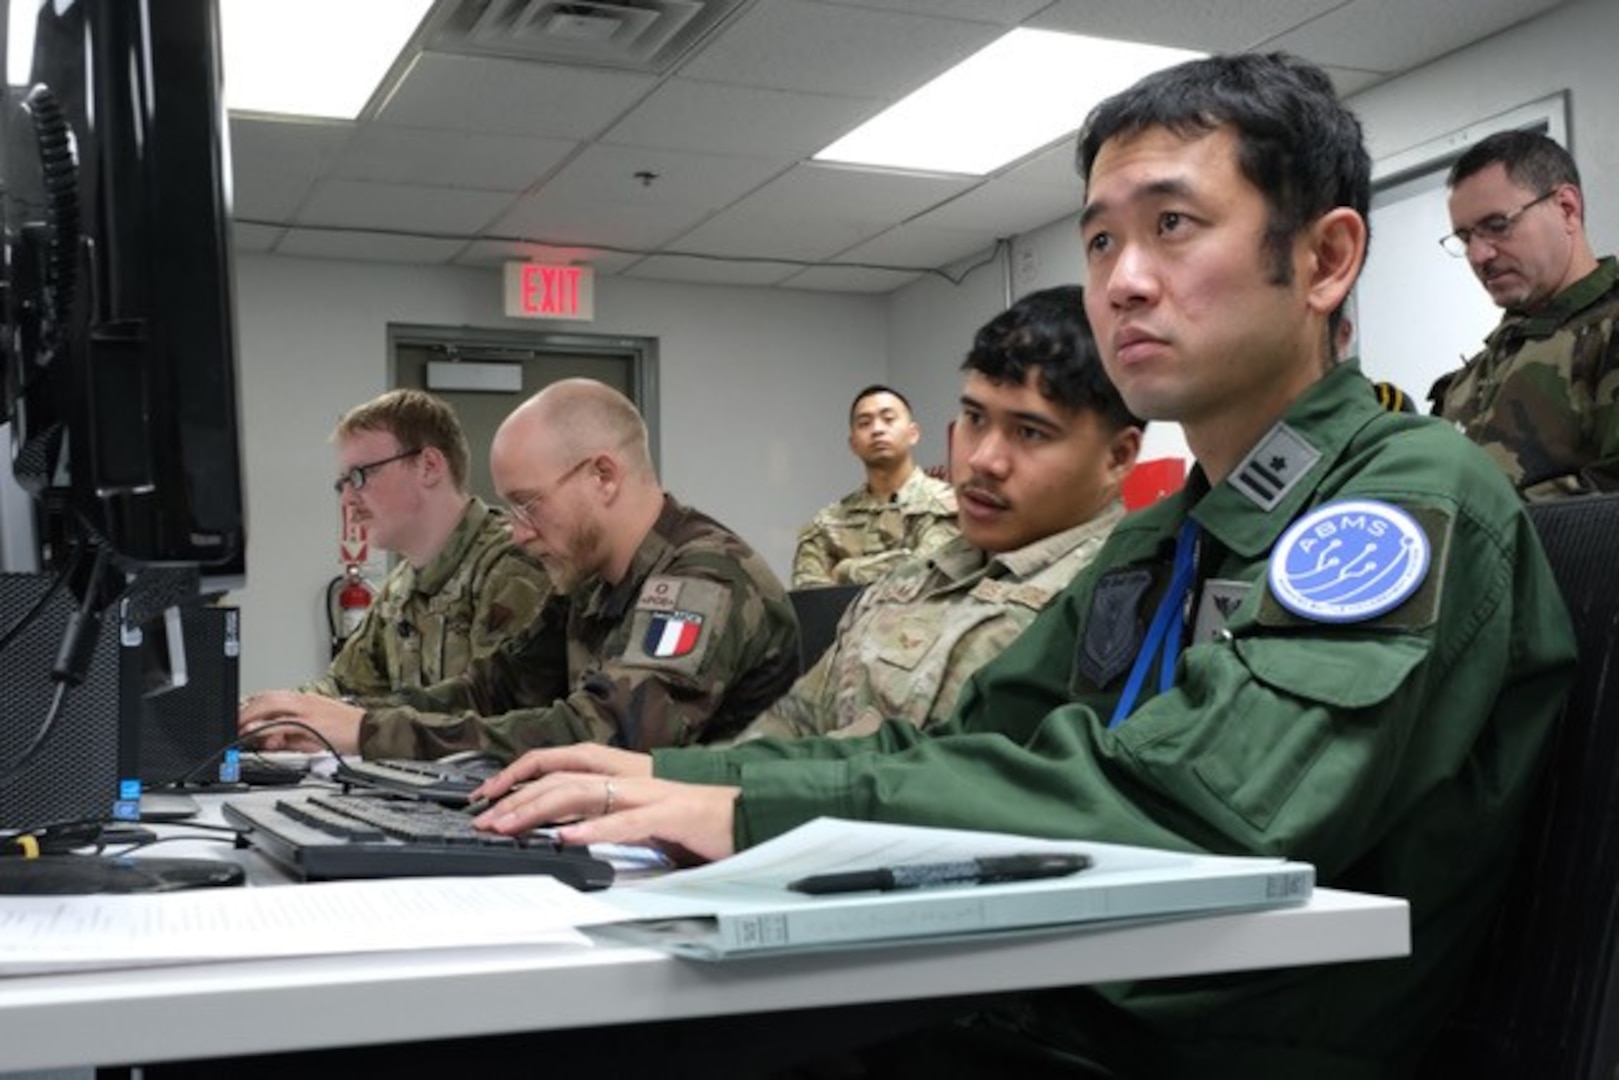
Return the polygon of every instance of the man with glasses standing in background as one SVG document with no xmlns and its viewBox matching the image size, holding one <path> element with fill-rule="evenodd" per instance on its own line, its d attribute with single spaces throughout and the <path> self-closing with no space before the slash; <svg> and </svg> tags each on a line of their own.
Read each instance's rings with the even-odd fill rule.
<svg viewBox="0 0 1619 1080">
<path fill-rule="evenodd" d="M 1535 501 L 1619 489 L 1619 267 L 1612 256 L 1597 259 L 1584 230 L 1584 197 L 1577 168 L 1567 151 L 1545 135 L 1523 131 L 1493 134 L 1466 151 L 1449 171 L 1449 211 L 1455 231 L 1440 242 L 1450 254 L 1466 258 L 1493 301 L 1506 312 L 1478 355 L 1436 382 L 1430 393 L 1434 413 L 1453 422 L 1500 465 L 1526 500 Z"/>
<path fill-rule="evenodd" d="M 331 697 L 374 697 L 405 689 L 425 687 L 457 675 L 533 622 L 554 590 L 540 563 L 512 544 L 504 517 L 466 490 L 470 458 L 467 440 L 453 410 L 444 401 L 418 390 L 400 388 L 350 409 L 333 430 L 341 473 L 334 487 L 353 519 L 366 525 L 371 543 L 400 557 L 362 623 L 347 639 L 325 674 L 303 689 Z"/>
<path fill-rule="evenodd" d="M 589 379 L 567 379 L 549 386 L 517 408 L 499 427 L 491 448 L 491 470 L 497 489 L 510 505 L 512 542 L 544 565 L 559 593 L 527 633 L 444 684 L 356 704 L 283 691 L 254 695 L 239 720 L 244 733 L 273 720 L 298 720 L 320 731 L 339 752 L 381 757 L 428 759 L 471 748 L 509 759 L 527 748 L 593 741 L 639 750 L 700 743 L 733 735 L 790 686 L 798 671 L 798 626 L 784 589 L 763 559 L 729 529 L 664 493 L 652 464 L 645 424 L 632 403 L 616 390 Z M 265 749 L 320 750 L 320 742 L 296 728 L 269 728 L 259 735 Z"/>
</svg>

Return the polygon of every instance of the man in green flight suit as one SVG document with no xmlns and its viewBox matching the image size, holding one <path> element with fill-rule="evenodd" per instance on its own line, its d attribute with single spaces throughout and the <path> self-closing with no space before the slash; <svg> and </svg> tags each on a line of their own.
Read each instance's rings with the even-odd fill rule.
<svg viewBox="0 0 1619 1080">
<path fill-rule="evenodd" d="M 417 389 L 394 389 L 347 411 L 333 433 L 341 468 L 335 488 L 356 519 L 369 527 L 371 543 L 400 556 L 362 622 L 344 643 L 325 674 L 302 689 L 332 697 L 370 697 L 433 684 L 461 674 L 474 659 L 492 653 L 504 640 L 528 628 L 552 594 L 551 581 L 540 564 L 512 544 L 505 518 L 466 490 L 471 453 L 455 412 L 441 400 Z"/>
<path fill-rule="evenodd" d="M 1568 152 L 1544 134 L 1510 130 L 1489 136 L 1462 154 L 1449 172 L 1449 211 L 1455 230 L 1440 241 L 1451 254 L 1465 258 L 1504 315 L 1482 350 L 1462 368 L 1439 379 L 1430 393 L 1435 413 L 1451 421 L 1489 453 L 1527 500 L 1534 501 L 1619 489 L 1619 262 L 1595 257 L 1584 228 L 1584 196 L 1577 167 Z"/>
<path fill-rule="evenodd" d="M 1413 955 L 1398 960 L 1047 991 L 869 1054 L 872 1075 L 1353 1078 L 1409 1076 L 1480 947 L 1575 657 L 1567 611 L 1520 499 L 1483 453 L 1448 427 L 1382 409 L 1355 363 L 1333 363 L 1334 323 L 1364 261 L 1370 166 L 1358 126 L 1321 70 L 1280 54 L 1198 60 L 1152 75 L 1094 109 L 1080 136 L 1087 308 L 1111 377 L 1135 414 L 1180 422 L 1198 462 L 1184 490 L 1121 522 L 1098 557 L 1004 654 L 973 677 L 951 722 L 933 736 L 891 721 L 868 739 L 757 740 L 735 748 L 636 755 L 595 746 L 531 753 L 483 786 L 499 802 L 477 821 L 503 834 L 536 822 L 584 819 L 561 830 L 567 843 L 652 839 L 692 858 L 717 859 L 823 815 L 1301 859 L 1316 865 L 1319 884 L 1406 897 L 1412 906 Z"/>
<path fill-rule="evenodd" d="M 455 678 L 428 688 L 352 704 L 288 692 L 254 695 L 239 716 L 244 734 L 275 720 L 297 719 L 320 732 L 337 751 L 375 757 L 433 758 L 459 750 L 483 750 L 508 758 L 528 748 L 591 740 L 642 750 L 704 742 L 734 734 L 790 685 L 799 668 L 797 622 L 781 584 L 757 553 L 726 527 L 666 495 L 654 473 L 643 418 L 624 395 L 592 379 L 568 379 L 552 384 L 521 405 L 499 426 L 491 450 L 491 473 L 509 507 L 514 541 L 544 564 L 560 594 L 525 634 Z M 319 750 L 321 741 L 299 730 L 272 726 L 259 734 L 266 749 Z"/>
</svg>

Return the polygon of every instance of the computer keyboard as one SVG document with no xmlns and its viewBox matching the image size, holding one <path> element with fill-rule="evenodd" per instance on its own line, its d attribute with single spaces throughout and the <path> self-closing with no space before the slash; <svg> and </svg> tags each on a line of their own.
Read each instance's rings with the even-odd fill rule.
<svg viewBox="0 0 1619 1080">
<path fill-rule="evenodd" d="M 228 800 L 222 805 L 226 821 L 244 830 L 247 842 L 301 880 L 511 874 L 547 874 L 581 890 L 603 889 L 613 884 L 613 866 L 592 856 L 586 848 L 563 846 L 544 832 L 509 838 L 475 830 L 467 814 L 436 803 L 375 794 L 292 793 L 276 798 Z"/>
<path fill-rule="evenodd" d="M 428 799 L 454 808 L 468 805 L 470 793 L 485 779 L 499 771 L 500 765 L 492 760 L 480 759 L 466 762 L 426 761 L 403 759 L 374 759 L 341 761 L 331 779 L 360 787 L 408 795 L 414 798 Z"/>
</svg>

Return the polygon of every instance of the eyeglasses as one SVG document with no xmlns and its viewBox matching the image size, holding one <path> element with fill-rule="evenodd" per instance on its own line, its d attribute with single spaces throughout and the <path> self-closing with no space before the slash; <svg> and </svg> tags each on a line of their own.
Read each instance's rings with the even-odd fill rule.
<svg viewBox="0 0 1619 1080">
<path fill-rule="evenodd" d="M 506 503 L 506 510 L 514 526 L 519 524 L 532 531 L 537 531 L 536 526 L 531 516 L 533 510 L 563 487 L 568 480 L 579 472 L 595 458 L 587 457 L 580 460 L 560 474 L 546 489 L 536 493 L 519 504 Z"/>
<path fill-rule="evenodd" d="M 418 447 L 372 462 L 352 467 L 334 481 L 333 489 L 340 497 L 347 485 L 356 490 L 363 489 L 372 473 L 388 464 L 418 455 L 423 452 L 423 448 Z"/>
<path fill-rule="evenodd" d="M 1439 243 L 1447 253 L 1455 257 L 1465 257 L 1472 241 L 1475 237 L 1493 245 L 1509 238 L 1518 220 L 1526 211 L 1547 200 L 1558 192 L 1556 187 L 1508 213 L 1491 215 L 1481 220 L 1470 228 L 1461 228 L 1440 239 Z"/>
</svg>

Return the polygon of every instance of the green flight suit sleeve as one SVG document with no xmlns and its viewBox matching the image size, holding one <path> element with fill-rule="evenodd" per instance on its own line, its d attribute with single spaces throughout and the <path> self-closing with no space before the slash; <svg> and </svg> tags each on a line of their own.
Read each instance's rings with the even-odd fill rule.
<svg viewBox="0 0 1619 1080">
<path fill-rule="evenodd" d="M 908 736 L 893 722 L 866 740 L 749 743 L 699 767 L 685 755 L 658 755 L 656 775 L 741 784 L 736 841 L 753 845 L 821 815 L 1240 853 L 1282 854 L 1312 862 L 1330 881 L 1403 815 L 1421 812 L 1465 817 L 1476 809 L 1457 800 L 1492 798 L 1490 789 L 1523 792 L 1522 771 L 1532 767 L 1566 678 L 1573 647 L 1565 613 L 1543 564 L 1517 555 L 1535 542 L 1526 518 L 1499 515 L 1495 526 L 1462 514 L 1435 555 L 1433 617 L 1411 625 L 1269 624 L 1260 616 L 1263 588 L 1257 588 L 1229 623 L 1232 638 L 1186 649 L 1173 688 L 1144 701 L 1120 728 L 1106 728 L 1115 693 L 1071 693 L 1074 648 L 1097 574 L 1086 572 L 1003 655 L 971 680 L 955 719 L 938 737 Z M 1481 745 L 1497 778 L 1479 792 L 1437 781 L 1476 766 L 1468 757 Z M 1491 716 L 1523 717 L 1481 741 L 1480 728 Z"/>
</svg>

